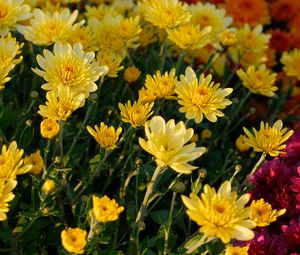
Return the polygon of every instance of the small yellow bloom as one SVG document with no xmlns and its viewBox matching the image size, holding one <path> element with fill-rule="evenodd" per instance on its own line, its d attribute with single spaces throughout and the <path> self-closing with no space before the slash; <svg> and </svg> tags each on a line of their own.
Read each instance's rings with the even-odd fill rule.
<svg viewBox="0 0 300 255">
<path fill-rule="evenodd" d="M 208 129 L 204 129 L 201 133 L 201 139 L 203 140 L 210 139 L 212 136 L 212 131 Z"/>
<path fill-rule="evenodd" d="M 59 129 L 60 129 L 59 125 L 56 120 L 50 119 L 45 119 L 41 122 L 40 127 L 41 136 L 48 139 L 52 139 L 57 136 L 58 132 L 59 134 Z"/>
<path fill-rule="evenodd" d="M 125 67 L 121 65 L 123 60 L 124 59 L 120 56 L 113 53 L 114 52 L 103 53 L 99 51 L 97 54 L 97 61 L 100 65 L 105 66 L 108 68 L 107 76 L 111 78 L 115 78 L 118 76 L 118 72 L 124 68 Z"/>
<path fill-rule="evenodd" d="M 253 200 L 250 206 L 251 209 L 250 218 L 256 222 L 257 226 L 262 227 L 268 226 L 271 223 L 277 220 L 277 216 L 278 217 L 282 215 L 286 212 L 286 209 L 277 210 L 275 209 L 273 210 L 271 205 L 262 198 L 263 199 L 257 200 Z"/>
<path fill-rule="evenodd" d="M 288 76 L 292 77 L 296 77 L 299 82 L 300 80 L 300 50 L 298 49 L 294 49 L 293 51 L 289 52 L 284 52 L 281 57 L 280 62 L 284 65 L 283 68 L 283 69 L 287 75 Z"/>
<path fill-rule="evenodd" d="M 239 247 L 237 246 L 235 247 L 231 245 L 229 246 L 225 249 L 225 255 L 248 255 L 249 246 Z"/>
<path fill-rule="evenodd" d="M 8 202 L 9 202 L 14 199 L 15 195 L 12 192 L 12 190 L 16 187 L 17 183 L 17 181 L 16 180 L 6 179 L 0 179 L 0 221 L 3 221 L 7 219 L 7 215 L 6 214 L 9 210 L 8 205 L 9 207 Z"/>
<path fill-rule="evenodd" d="M 237 37 L 235 33 L 230 31 L 230 30 L 226 29 L 228 30 L 223 31 L 220 35 L 220 43 L 224 46 L 230 46 L 236 43 L 237 41 Z"/>
<path fill-rule="evenodd" d="M 240 135 L 237 139 L 235 143 L 235 144 L 237 148 L 240 152 L 245 152 L 249 150 L 250 149 L 250 145 L 249 145 L 245 142 L 246 136 L 244 135 Z"/>
<path fill-rule="evenodd" d="M 41 173 L 43 169 L 44 163 L 43 159 L 40 154 L 40 150 L 35 151 L 37 152 L 31 154 L 28 156 L 24 158 L 24 164 L 27 165 L 32 165 L 32 167 L 29 173 L 38 175 L 39 174 Z"/>
<path fill-rule="evenodd" d="M 155 101 L 156 99 L 156 94 L 151 90 L 147 89 L 144 87 L 143 87 L 138 91 L 139 95 L 138 101 L 139 101 L 144 104 L 147 103 L 151 103 Z"/>
<path fill-rule="evenodd" d="M 87 243 L 86 238 L 87 234 L 86 230 L 85 230 L 78 228 L 67 228 L 61 232 L 61 239 L 64 249 L 71 253 L 79 254 L 83 254 L 84 252 L 85 247 Z"/>
<path fill-rule="evenodd" d="M 93 136 L 95 140 L 99 143 L 100 147 L 104 148 L 105 149 L 114 149 L 118 140 L 120 133 L 121 135 L 122 129 L 120 126 L 117 130 L 112 126 L 109 127 L 102 122 L 101 122 L 99 126 L 95 125 L 93 130 L 90 126 L 87 126 L 87 129 L 89 133 Z"/>
<path fill-rule="evenodd" d="M 119 214 L 124 210 L 124 207 L 119 205 L 115 200 L 116 199 L 111 199 L 108 197 L 106 195 L 100 198 L 94 195 L 92 196 L 93 204 L 93 212 L 94 214 L 96 219 L 100 222 L 106 223 L 106 222 L 110 221 L 114 221 L 118 219 L 119 218 Z"/>
<path fill-rule="evenodd" d="M 136 81 L 140 76 L 141 75 L 141 71 L 137 68 L 134 66 L 130 66 L 126 68 L 124 72 L 124 80 L 130 83 L 132 83 Z"/>
<path fill-rule="evenodd" d="M 42 191 L 46 193 L 46 194 L 51 193 L 56 189 L 56 185 L 54 181 L 50 179 L 49 179 L 45 181 L 41 188 Z"/>
<path fill-rule="evenodd" d="M 128 102 L 124 105 L 121 103 L 118 104 L 119 108 L 121 112 L 122 121 L 126 123 L 130 123 L 132 127 L 136 128 L 136 127 L 140 126 L 144 126 L 144 125 L 147 120 L 153 113 L 152 108 L 154 104 L 155 103 L 145 103 L 145 104 L 139 101 L 135 101 L 132 105 L 130 100 L 128 100 Z"/>
<path fill-rule="evenodd" d="M 282 129 L 283 125 L 282 120 L 277 120 L 272 127 L 267 123 L 261 122 L 260 126 L 260 130 L 257 131 L 255 128 L 253 128 L 254 136 L 250 131 L 244 127 L 243 129 L 247 136 L 244 142 L 251 146 L 255 151 L 259 152 L 263 152 L 270 155 L 270 156 L 275 157 L 281 154 L 286 154 L 282 150 L 287 146 L 283 143 L 288 140 L 293 133 L 293 131 L 291 130 L 287 132 L 287 128 Z"/>
</svg>

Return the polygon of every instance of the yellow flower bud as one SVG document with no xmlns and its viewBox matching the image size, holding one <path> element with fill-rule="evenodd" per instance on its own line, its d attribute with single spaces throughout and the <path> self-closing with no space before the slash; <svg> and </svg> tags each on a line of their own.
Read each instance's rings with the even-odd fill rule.
<svg viewBox="0 0 300 255">
<path fill-rule="evenodd" d="M 49 179 L 45 181 L 41 189 L 42 189 L 42 191 L 48 194 L 48 193 L 52 193 L 55 190 L 56 186 L 55 182 L 52 180 Z"/>
<path fill-rule="evenodd" d="M 40 130 L 42 137 L 50 139 L 53 139 L 59 132 L 59 124 L 54 120 L 50 119 L 46 119 L 42 121 L 40 125 Z"/>
<path fill-rule="evenodd" d="M 29 173 L 38 175 L 39 174 L 42 172 L 44 164 L 43 159 L 40 154 L 40 152 L 38 149 L 36 152 L 31 154 L 28 156 L 24 158 L 24 164 L 27 165 L 32 165 L 32 167 Z"/>
<path fill-rule="evenodd" d="M 249 150 L 250 148 L 250 146 L 249 145 L 245 143 L 245 140 L 246 136 L 244 135 L 240 135 L 237 139 L 235 145 L 236 143 L 236 146 L 238 150 L 238 151 L 243 152 L 245 152 Z"/>
<path fill-rule="evenodd" d="M 130 82 L 128 83 L 132 83 L 134 82 L 140 77 L 141 73 L 141 71 L 137 68 L 134 66 L 130 66 L 126 68 L 124 73 L 124 77 L 125 81 Z"/>
<path fill-rule="evenodd" d="M 201 133 L 201 139 L 203 140 L 210 139 L 212 136 L 212 131 L 208 129 L 204 129 Z"/>
<path fill-rule="evenodd" d="M 79 254 L 83 254 L 84 252 L 85 247 L 87 243 L 86 239 L 87 233 L 85 230 L 78 228 L 67 228 L 61 232 L 61 239 L 64 249 L 71 253 Z"/>
</svg>

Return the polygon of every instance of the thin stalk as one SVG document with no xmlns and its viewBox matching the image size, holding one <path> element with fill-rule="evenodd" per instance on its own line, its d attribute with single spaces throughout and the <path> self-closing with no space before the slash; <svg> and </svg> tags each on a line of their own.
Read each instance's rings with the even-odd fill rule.
<svg viewBox="0 0 300 255">
<path fill-rule="evenodd" d="M 63 122 L 61 121 L 60 120 L 59 125 L 60 127 L 58 140 L 59 150 L 59 154 L 61 162 L 60 163 L 60 164 L 63 169 L 63 159 L 64 155 L 63 148 Z"/>
<path fill-rule="evenodd" d="M 260 158 L 253 168 L 251 172 L 250 173 L 246 178 L 247 181 L 256 171 L 260 165 L 264 162 L 266 155 L 266 153 L 262 153 L 261 157 Z"/>
</svg>

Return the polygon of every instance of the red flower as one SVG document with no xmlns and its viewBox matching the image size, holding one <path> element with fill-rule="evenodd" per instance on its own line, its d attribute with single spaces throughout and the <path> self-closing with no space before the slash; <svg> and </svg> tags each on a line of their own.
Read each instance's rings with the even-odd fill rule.
<svg viewBox="0 0 300 255">
<path fill-rule="evenodd" d="M 291 252 L 299 252 L 300 250 L 300 217 L 297 221 L 293 220 L 291 221 L 289 226 L 287 225 L 283 225 L 282 228 L 283 233 L 281 235 L 281 239 L 282 241 L 289 250 Z"/>
</svg>

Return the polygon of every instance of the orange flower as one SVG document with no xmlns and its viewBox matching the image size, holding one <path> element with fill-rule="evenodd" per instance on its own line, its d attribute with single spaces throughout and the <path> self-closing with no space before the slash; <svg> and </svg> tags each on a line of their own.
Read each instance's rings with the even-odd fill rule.
<svg viewBox="0 0 300 255">
<path fill-rule="evenodd" d="M 238 27 L 241 27 L 246 23 L 253 27 L 259 24 L 266 24 L 270 22 L 270 17 L 268 9 L 267 4 L 264 0 L 226 0 L 225 3 L 225 7 L 228 15 L 232 16 L 234 20 L 234 25 Z"/>
<path fill-rule="evenodd" d="M 297 16 L 300 11 L 300 1 L 298 0 L 278 0 L 271 3 L 271 13 L 274 20 L 279 21 L 290 21 L 295 17 Z"/>
<path fill-rule="evenodd" d="M 272 35 L 271 39 L 270 40 L 270 47 L 275 49 L 278 52 L 282 52 L 290 50 L 292 46 L 293 40 L 292 35 L 289 33 L 285 31 L 283 31 L 279 29 L 274 29 L 276 30 L 269 30 L 268 33 Z"/>
</svg>

